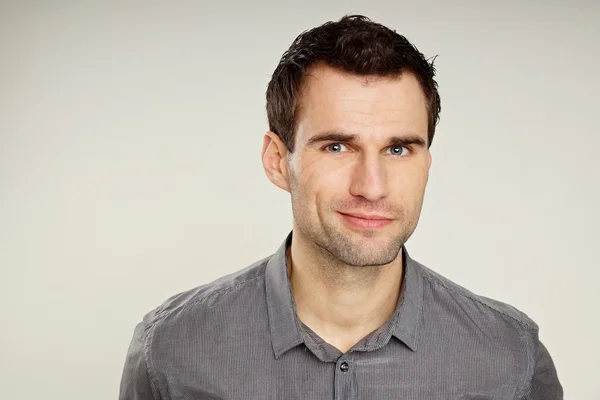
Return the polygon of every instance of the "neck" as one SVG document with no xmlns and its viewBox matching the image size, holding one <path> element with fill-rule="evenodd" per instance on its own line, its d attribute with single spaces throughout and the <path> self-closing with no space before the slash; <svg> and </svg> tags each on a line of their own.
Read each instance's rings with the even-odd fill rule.
<svg viewBox="0 0 600 400">
<path fill-rule="evenodd" d="M 381 326 L 393 315 L 399 298 L 403 273 L 403 259 L 402 251 L 392 263 L 381 266 L 369 266 L 359 267 L 346 265 L 333 257 L 330 253 L 308 241 L 295 231 L 288 252 L 288 273 L 299 319 L 327 342 L 345 352 L 364 337 Z"/>
</svg>

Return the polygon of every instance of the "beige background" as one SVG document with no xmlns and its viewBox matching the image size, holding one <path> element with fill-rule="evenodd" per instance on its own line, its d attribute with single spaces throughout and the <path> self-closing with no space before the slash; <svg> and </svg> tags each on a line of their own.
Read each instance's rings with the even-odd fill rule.
<svg viewBox="0 0 600 400">
<path fill-rule="evenodd" d="M 432 148 L 434 161 L 420 225 L 407 246 L 413 257 L 472 291 L 513 304 L 539 322 L 541 338 L 550 350 L 569 399 L 600 399 L 599 362 L 598 228 L 600 224 L 600 134 L 597 123 L 600 87 L 600 3 L 592 1 L 508 2 L 323 1 L 279 2 L 262 0 L 243 5 L 232 2 L 119 2 L 21 1 L 0 3 L 0 299 L 3 306 L 0 333 L 0 372 L 3 399 L 116 399 L 125 354 L 136 322 L 167 297 L 239 269 L 275 251 L 291 227 L 289 198 L 265 178 L 258 156 L 266 126 L 264 91 L 279 58 L 299 32 L 351 12 L 363 13 L 403 33 L 428 56 L 437 55 L 443 117 Z"/>
</svg>

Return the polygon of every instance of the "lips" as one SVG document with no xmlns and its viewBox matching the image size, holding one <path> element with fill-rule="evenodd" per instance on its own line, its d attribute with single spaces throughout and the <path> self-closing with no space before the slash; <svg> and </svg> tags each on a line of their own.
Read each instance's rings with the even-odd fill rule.
<svg viewBox="0 0 600 400">
<path fill-rule="evenodd" d="M 377 215 L 371 215 L 360 213 L 343 213 L 339 213 L 343 220 L 353 227 L 361 229 L 377 229 L 382 228 L 392 223 L 393 219 L 385 216 Z"/>
<path fill-rule="evenodd" d="M 359 213 L 340 213 L 342 214 L 350 216 L 357 218 L 373 220 L 390 220 L 393 219 L 385 216 L 375 215 L 371 215 Z"/>
</svg>

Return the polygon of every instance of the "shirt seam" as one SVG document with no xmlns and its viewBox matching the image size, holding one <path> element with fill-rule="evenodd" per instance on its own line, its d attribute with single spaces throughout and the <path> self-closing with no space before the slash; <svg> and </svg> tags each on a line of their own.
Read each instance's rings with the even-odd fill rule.
<svg viewBox="0 0 600 400">
<path fill-rule="evenodd" d="M 159 306 L 152 321 L 148 324 L 147 335 L 145 342 L 144 354 L 146 367 L 146 371 L 150 379 L 151 388 L 159 394 L 159 399 L 164 400 L 168 399 L 168 397 L 162 389 L 163 389 L 157 376 L 153 373 L 155 369 L 151 356 L 151 348 L 154 336 L 154 332 L 158 324 L 169 316 L 174 310 L 166 311 L 163 308 L 167 306 L 166 302 Z M 264 279 L 264 272 L 258 276 L 251 279 L 228 286 L 215 291 L 193 299 L 181 308 L 182 312 L 190 308 L 219 294 L 223 294 L 259 280 Z"/>
<path fill-rule="evenodd" d="M 425 275 L 424 271 L 421 270 L 421 274 L 424 279 L 431 283 L 444 288 L 447 290 L 459 295 L 464 296 L 488 308 L 517 322 L 520 328 L 519 331 L 519 336 L 522 342 L 524 341 L 525 348 L 527 353 L 527 369 L 524 375 L 522 384 L 519 391 L 515 393 L 520 396 L 526 393 L 528 381 L 533 372 L 535 358 L 532 354 L 532 344 L 528 336 L 534 332 L 536 328 L 527 323 L 488 304 L 475 297 L 463 292 L 450 287 L 439 281 L 431 278 Z"/>
<path fill-rule="evenodd" d="M 532 326 L 525 321 L 502 311 L 492 305 L 482 301 L 475 296 L 472 296 L 468 293 L 466 293 L 450 287 L 443 283 L 433 279 L 425 275 L 424 271 L 420 271 L 423 278 L 432 283 L 442 287 L 454 293 L 468 298 L 494 311 L 511 319 L 515 321 L 523 328 L 530 332 L 534 330 Z"/>
<path fill-rule="evenodd" d="M 186 304 L 181 308 L 181 313 L 192 307 L 217 295 L 226 293 L 233 290 L 237 289 L 248 284 L 253 283 L 258 280 L 264 279 L 264 272 L 263 274 L 248 280 L 219 289 L 213 292 L 208 293 L 202 296 L 199 296 L 192 299 Z M 168 304 L 162 304 L 157 311 L 157 316 L 153 323 L 153 324 L 157 324 L 170 315 L 174 310 L 165 311 L 163 308 Z"/>
<path fill-rule="evenodd" d="M 156 394 L 158 394 L 157 400 L 161 399 L 166 400 L 168 397 L 162 393 L 159 382 L 158 377 L 154 373 L 154 367 L 150 353 L 153 337 L 155 325 L 153 324 L 148 326 L 147 333 L 146 337 L 144 341 L 144 358 L 146 370 L 151 388 L 153 392 L 153 397 L 156 397 Z"/>
<path fill-rule="evenodd" d="M 533 340 L 528 340 L 532 338 L 527 338 L 526 343 L 527 350 L 528 356 L 528 368 L 523 380 L 523 382 L 520 389 L 517 393 L 517 398 L 519 399 L 521 398 L 530 391 L 529 382 L 531 376 L 532 378 L 535 370 L 536 356 L 533 344 Z M 529 332 L 530 334 L 533 332 Z"/>
</svg>

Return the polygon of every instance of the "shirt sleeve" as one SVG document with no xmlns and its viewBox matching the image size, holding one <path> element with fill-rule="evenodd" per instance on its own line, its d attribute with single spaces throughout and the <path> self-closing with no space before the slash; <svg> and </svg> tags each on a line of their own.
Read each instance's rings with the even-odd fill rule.
<svg viewBox="0 0 600 400">
<path fill-rule="evenodd" d="M 135 328 L 132 340 L 129 346 L 123 371 L 120 386 L 119 400 L 157 400 L 153 393 L 148 372 L 147 363 L 144 345 L 144 337 L 146 324 L 143 320 Z"/>
<path fill-rule="evenodd" d="M 531 381 L 529 387 L 528 395 L 523 399 L 527 400 L 563 400 L 563 389 L 559 381 L 554 363 L 546 347 L 536 337 L 536 355 L 534 369 Z"/>
</svg>

